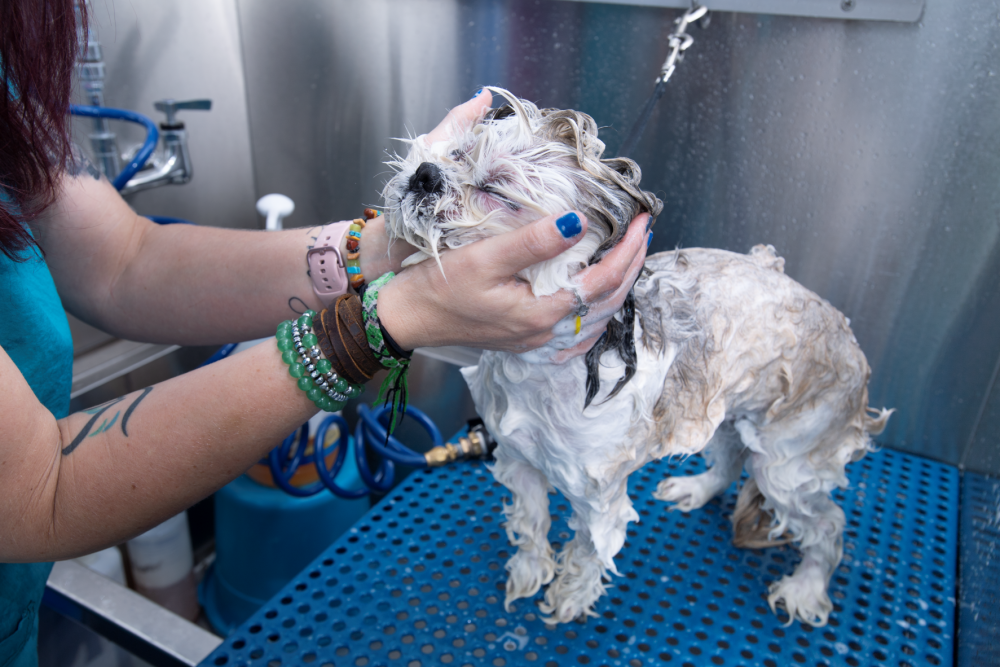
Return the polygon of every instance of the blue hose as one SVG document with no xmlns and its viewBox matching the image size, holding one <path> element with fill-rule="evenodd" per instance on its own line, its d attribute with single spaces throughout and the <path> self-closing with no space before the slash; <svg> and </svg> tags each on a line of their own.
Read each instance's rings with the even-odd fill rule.
<svg viewBox="0 0 1000 667">
<path fill-rule="evenodd" d="M 320 480 L 319 484 L 331 490 L 337 496 L 350 499 L 362 497 L 368 495 L 369 490 L 365 488 L 354 490 L 346 490 L 336 484 L 335 479 L 346 459 L 348 447 L 349 431 L 347 422 L 340 415 L 330 415 L 319 425 L 313 443 L 324 443 L 327 431 L 331 424 L 336 423 L 340 429 L 340 436 L 333 446 L 337 447 L 337 455 L 332 467 L 328 469 L 326 464 L 327 448 L 314 457 L 314 464 Z M 364 451 L 355 444 L 355 451 L 359 459 L 364 458 Z"/>
<path fill-rule="evenodd" d="M 70 105 L 70 113 L 74 115 L 99 118 L 104 118 L 129 121 L 146 126 L 147 134 L 145 142 L 129 164 L 114 178 L 113 185 L 118 190 L 124 188 L 127 183 L 145 164 L 156 148 L 159 138 L 159 132 L 154 122 L 147 117 L 132 111 L 112 108 L 77 105 Z"/>
<path fill-rule="evenodd" d="M 187 220 L 174 217 L 162 216 L 146 215 L 146 217 L 155 223 L 160 225 L 183 224 L 192 225 L 196 223 Z"/>
<path fill-rule="evenodd" d="M 386 438 L 390 407 L 385 405 L 373 409 L 361 404 L 358 408 L 359 420 L 355 438 L 368 444 L 381 456 L 397 463 L 415 467 L 425 467 L 427 463 L 425 457 L 402 444 L 393 436 Z M 439 430 L 425 413 L 411 406 L 407 406 L 406 414 L 417 421 L 432 438 L 432 447 L 441 446 L 443 441 Z"/>
<path fill-rule="evenodd" d="M 200 366 L 206 366 L 229 356 L 234 351 L 238 344 L 234 343 L 230 343 L 221 347 L 206 360 Z"/>
<path fill-rule="evenodd" d="M 396 464 L 424 468 L 427 464 L 425 457 L 404 445 L 391 435 L 386 443 L 386 431 L 390 410 L 386 405 L 375 409 L 361 404 L 358 408 L 359 419 L 355 431 L 355 456 L 359 475 L 365 488 L 357 489 L 344 489 L 334 482 L 347 457 L 349 425 L 340 415 L 330 415 L 319 426 L 314 438 L 314 454 L 308 455 L 304 453 L 308 442 L 309 428 L 307 423 L 290 435 L 261 462 L 268 465 L 275 484 L 289 494 L 298 497 L 311 496 L 326 488 L 337 496 L 350 499 L 362 497 L 371 492 L 384 492 L 392 489 Z M 406 410 L 407 414 L 423 427 L 431 437 L 433 446 L 441 446 L 443 439 L 435 424 L 425 413 L 409 405 Z M 314 465 L 320 479 L 316 483 L 300 488 L 291 484 L 290 480 L 301 465 Z M 335 423 L 340 427 L 340 437 L 335 443 L 316 451 L 325 441 L 328 428 Z M 377 470 L 373 473 L 366 458 L 368 445 L 382 457 Z M 337 447 L 337 456 L 329 468 L 325 459 Z M 291 453 L 297 435 L 299 440 L 293 454 Z"/>
<path fill-rule="evenodd" d="M 282 462 L 287 459 L 289 450 L 295 438 L 296 432 L 289 435 L 281 445 L 270 451 L 268 461 L 274 483 L 285 492 L 296 497 L 306 497 L 314 495 L 323 490 L 324 484 L 320 481 L 306 487 L 301 488 L 293 485 L 289 481 L 300 466 L 308 440 L 308 425 L 303 425 L 298 432 L 300 436 L 298 446 L 291 460 L 286 467 L 282 467 Z"/>
</svg>

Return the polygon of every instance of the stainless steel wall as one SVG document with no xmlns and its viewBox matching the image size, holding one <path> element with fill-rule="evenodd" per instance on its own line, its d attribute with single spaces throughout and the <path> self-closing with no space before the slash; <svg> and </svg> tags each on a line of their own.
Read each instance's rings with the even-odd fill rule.
<svg viewBox="0 0 1000 667">
<path fill-rule="evenodd" d="M 200 0 L 177 0 L 172 2 L 91 0 L 90 24 L 93 35 L 101 42 L 106 69 L 105 105 L 137 111 L 158 122 L 165 117 L 152 106 L 154 101 L 165 98 L 184 99 L 211 98 L 213 110 L 179 113 L 187 127 L 194 174 L 192 182 L 181 186 L 173 185 L 129 195 L 128 201 L 140 214 L 172 216 L 214 226 L 252 228 L 263 227 L 256 210 L 244 81 L 235 0 L 204 2 Z M 80 355 L 109 342 L 113 337 L 70 317 L 76 355 Z M 117 135 L 120 150 L 144 141 L 145 129 L 131 123 L 113 122 L 112 129 Z M 77 118 L 73 123 L 75 141 L 89 154 L 91 121 Z M 76 90 L 77 102 L 87 103 Z"/>
<path fill-rule="evenodd" d="M 660 104 L 637 154 L 647 185 L 668 203 L 656 226 L 653 250 L 705 245 L 744 251 L 757 242 L 773 243 L 787 260 L 787 272 L 846 312 L 873 367 L 871 403 L 898 408 L 882 443 L 983 471 L 1000 472 L 1000 389 L 994 387 L 1000 355 L 1000 29 L 996 4 L 989 0 L 931 1 L 917 24 L 860 22 L 720 13 L 701 31 Z M 355 216 L 363 205 L 378 202 L 386 150 L 403 150 L 388 138 L 424 132 L 483 84 L 498 84 L 545 106 L 576 107 L 597 118 L 612 154 L 626 133 L 667 51 L 664 39 L 678 10 L 544 0 L 238 0 L 257 193 L 280 191 L 294 197 L 298 211 L 288 222 L 301 225 Z"/>
<path fill-rule="evenodd" d="M 263 227 L 255 208 L 255 195 L 239 32 L 235 0 L 175 0 L 169 3 L 152 0 L 92 0 L 91 28 L 102 44 L 106 70 L 105 105 L 135 110 L 158 122 L 165 116 L 153 108 L 153 101 L 166 98 L 184 99 L 212 98 L 212 111 L 183 111 L 177 116 L 186 123 L 195 178 L 189 184 L 163 187 L 130 195 L 129 201 L 139 213 L 178 217 L 213 226 L 252 228 Z M 146 133 L 141 127 L 128 123 L 115 123 L 113 127 L 119 138 L 119 148 L 142 142 Z M 77 142 L 89 150 L 87 121 L 76 121 L 74 128 Z"/>
</svg>

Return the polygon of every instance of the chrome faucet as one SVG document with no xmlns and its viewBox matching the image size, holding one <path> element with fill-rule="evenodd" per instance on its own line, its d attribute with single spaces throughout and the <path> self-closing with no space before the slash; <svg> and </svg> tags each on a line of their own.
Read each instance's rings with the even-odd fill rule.
<svg viewBox="0 0 1000 667">
<path fill-rule="evenodd" d="M 193 172 L 187 141 L 187 135 L 184 123 L 177 119 L 177 112 L 181 110 L 210 110 L 212 102 L 207 99 L 184 101 L 167 99 L 154 102 L 154 107 L 166 115 L 166 120 L 159 124 L 163 148 L 161 155 L 157 156 L 158 167 L 152 165 L 142 170 L 127 182 L 120 192 L 124 195 L 168 184 L 185 184 L 191 180 Z"/>
</svg>

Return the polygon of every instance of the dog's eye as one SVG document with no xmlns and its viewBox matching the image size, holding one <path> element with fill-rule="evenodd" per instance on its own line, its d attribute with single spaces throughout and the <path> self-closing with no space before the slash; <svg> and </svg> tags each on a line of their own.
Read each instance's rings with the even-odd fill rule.
<svg viewBox="0 0 1000 667">
<path fill-rule="evenodd" d="M 479 189 L 483 192 L 493 197 L 501 202 L 509 209 L 514 212 L 520 211 L 520 205 L 501 194 L 492 186 L 487 184 L 480 187 Z"/>
</svg>

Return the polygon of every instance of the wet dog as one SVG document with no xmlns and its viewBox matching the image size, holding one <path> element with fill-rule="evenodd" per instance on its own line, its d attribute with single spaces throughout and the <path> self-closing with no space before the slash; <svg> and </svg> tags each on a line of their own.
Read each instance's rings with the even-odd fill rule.
<svg viewBox="0 0 1000 667">
<path fill-rule="evenodd" d="M 555 365 L 554 354 L 579 342 L 569 321 L 545 348 L 521 355 L 486 351 L 477 366 L 463 370 L 480 415 L 498 443 L 492 473 L 513 495 L 505 510 L 507 535 L 518 550 L 507 564 L 506 602 L 532 596 L 548 584 L 541 609 L 555 621 L 566 622 L 593 612 L 609 573 L 617 573 L 613 557 L 623 546 L 628 522 L 639 520 L 627 493 L 627 477 L 651 460 L 703 452 L 713 465 L 702 475 L 661 480 L 654 495 L 686 513 L 698 509 L 747 471 L 732 519 L 735 545 L 757 548 L 792 542 L 803 556 L 793 573 L 772 584 L 768 598 L 773 610 L 780 603 L 793 619 L 823 626 L 833 608 L 825 588 L 841 557 L 845 513 L 829 498 L 833 488 L 846 486 L 845 465 L 870 450 L 870 436 L 882 431 L 891 411 L 868 409 L 867 386 L 870 370 L 845 317 L 830 304 L 783 274 L 783 261 L 770 246 L 757 245 L 746 255 L 711 249 L 687 249 L 650 256 L 627 307 L 608 328 L 626 332 L 617 348 Z M 501 89 L 491 89 L 509 102 L 451 141 L 429 146 L 415 139 L 407 156 L 391 163 L 397 172 L 384 189 L 389 232 L 420 249 L 407 263 L 437 259 L 441 252 L 524 225 L 545 215 L 571 209 L 582 211 L 590 223 L 585 239 L 556 258 L 526 269 L 521 276 L 538 296 L 576 287 L 573 276 L 620 241 L 635 214 L 660 212 L 663 202 L 639 188 L 641 171 L 630 159 L 601 159 L 604 148 L 592 118 L 577 111 L 542 109 Z M 572 503 L 574 538 L 556 555 L 547 539 L 550 523 L 548 494 L 554 486 Z"/>
</svg>

